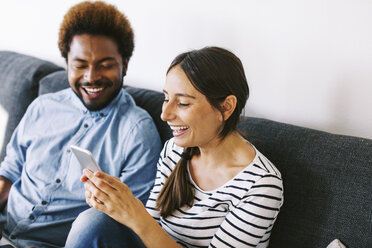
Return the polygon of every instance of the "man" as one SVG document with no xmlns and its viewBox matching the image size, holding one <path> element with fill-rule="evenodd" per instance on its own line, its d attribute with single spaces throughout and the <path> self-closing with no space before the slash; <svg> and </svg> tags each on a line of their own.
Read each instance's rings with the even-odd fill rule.
<svg viewBox="0 0 372 248">
<path fill-rule="evenodd" d="M 62 55 L 67 61 L 68 80 L 71 87 L 56 93 L 44 95 L 38 98 L 31 104 L 17 127 L 7 148 L 7 154 L 0 168 L 0 204 L 3 211 L 0 217 L 0 222 L 5 236 L 18 247 L 60 247 L 64 246 L 71 224 L 78 215 L 89 208 L 85 201 L 83 182 L 79 182 L 83 171 L 77 160 L 70 150 L 70 145 L 76 145 L 91 151 L 103 171 L 118 177 L 129 186 L 137 198 L 145 203 L 154 182 L 157 161 L 161 148 L 161 142 L 151 117 L 143 110 L 135 106 L 133 99 L 122 89 L 123 81 L 134 46 L 132 29 L 126 17 L 113 6 L 102 2 L 83 2 L 72 7 L 65 16 L 59 32 L 59 47 Z"/>
</svg>

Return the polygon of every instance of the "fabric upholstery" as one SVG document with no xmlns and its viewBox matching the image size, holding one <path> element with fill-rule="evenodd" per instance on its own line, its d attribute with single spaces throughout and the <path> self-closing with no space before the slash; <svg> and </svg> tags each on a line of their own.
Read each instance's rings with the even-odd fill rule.
<svg viewBox="0 0 372 248">
<path fill-rule="evenodd" d="M 337 238 L 347 247 L 368 248 L 372 246 L 372 140 L 354 137 L 333 134 L 264 119 L 245 117 L 239 124 L 239 128 L 245 133 L 250 141 L 278 167 L 282 174 L 284 185 L 284 204 L 272 231 L 270 247 L 299 247 L 303 248 L 326 247 L 333 240 Z M 68 87 L 66 71 L 51 63 L 27 56 L 10 52 L 0 52 L 0 82 L 2 88 L 0 92 L 0 104 L 8 111 L 10 115 L 6 133 L 6 144 L 14 128 L 23 114 L 27 106 L 38 93 L 42 94 L 56 91 Z M 161 107 L 163 100 L 163 94 L 159 92 L 130 86 L 123 86 L 132 95 L 138 105 L 145 109 L 152 116 L 160 134 L 163 142 L 172 136 L 171 132 L 167 124 L 160 119 Z M 5 147 L 4 146 L 0 157 L 1 162 Z"/>
<path fill-rule="evenodd" d="M 63 70 L 59 71 L 57 71 L 46 76 L 42 79 L 40 80 L 39 89 L 39 95 L 45 94 L 48 93 L 56 92 L 63 89 L 70 87 L 68 82 L 67 71 Z"/>
<path fill-rule="evenodd" d="M 6 145 L 9 141 L 14 129 L 15 129 L 27 108 L 27 107 L 38 94 L 38 87 L 40 79 L 49 73 L 64 69 L 50 62 L 33 57 L 9 51 L 0 51 L 0 105 L 8 114 L 8 120 L 6 124 L 5 134 L 1 151 L 0 152 L 0 161 L 2 161 L 5 155 Z"/>
<path fill-rule="evenodd" d="M 249 140 L 278 167 L 282 174 L 284 185 L 284 203 L 274 228 L 271 239 L 271 247 L 299 247 L 304 248 L 327 247 L 331 240 L 338 238 L 348 247 L 372 247 L 372 140 L 354 137 L 333 134 L 258 118 L 246 118 L 238 125 L 246 134 Z"/>
<path fill-rule="evenodd" d="M 127 92 L 132 95 L 137 105 L 144 109 L 150 114 L 154 121 L 156 125 L 161 138 L 163 145 L 165 141 L 173 137 L 170 129 L 166 122 L 162 121 L 160 117 L 164 96 L 163 94 L 157 91 L 145 89 L 138 88 L 130 86 L 124 86 Z"/>
</svg>

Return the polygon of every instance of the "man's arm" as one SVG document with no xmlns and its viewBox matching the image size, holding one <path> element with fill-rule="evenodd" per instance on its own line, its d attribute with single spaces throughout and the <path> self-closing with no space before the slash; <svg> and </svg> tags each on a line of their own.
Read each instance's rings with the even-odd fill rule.
<svg viewBox="0 0 372 248">
<path fill-rule="evenodd" d="M 3 210 L 6 204 L 8 197 L 9 192 L 12 185 L 12 182 L 8 179 L 2 176 L 0 176 L 0 211 L 4 211 Z"/>
<path fill-rule="evenodd" d="M 0 212 L 3 211 L 4 208 L 6 204 L 8 197 L 9 192 L 12 185 L 12 182 L 8 179 L 2 176 L 0 176 Z M 0 240 L 2 237 L 2 228 L 0 225 Z"/>
<path fill-rule="evenodd" d="M 135 197 L 139 198 L 142 202 L 145 205 L 154 183 L 157 167 L 157 163 L 161 149 L 161 141 L 155 125 L 151 118 L 145 118 L 138 122 L 136 126 L 132 130 L 130 134 L 126 140 L 127 144 L 127 149 L 124 151 L 126 159 L 124 168 L 120 177 L 121 181 L 125 183 L 132 191 Z"/>
</svg>

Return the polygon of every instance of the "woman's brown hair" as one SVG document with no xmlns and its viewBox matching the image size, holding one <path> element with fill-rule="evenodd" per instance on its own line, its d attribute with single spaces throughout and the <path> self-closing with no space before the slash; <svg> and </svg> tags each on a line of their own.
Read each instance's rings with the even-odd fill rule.
<svg viewBox="0 0 372 248">
<path fill-rule="evenodd" d="M 195 50 L 178 55 L 173 61 L 167 71 L 167 73 L 176 66 L 180 66 L 194 87 L 205 96 L 211 105 L 222 113 L 223 111 L 221 104 L 229 95 L 233 95 L 237 98 L 237 102 L 235 110 L 227 120 L 224 120 L 223 127 L 219 134 L 219 138 L 223 139 L 229 134 L 236 130 L 236 127 L 243 109 L 249 96 L 249 90 L 243 67 L 239 58 L 229 51 L 225 49 L 217 47 L 206 47 L 199 50 Z M 194 188 L 190 182 L 187 167 L 187 163 L 195 155 L 201 153 L 197 147 L 187 147 L 184 151 L 171 174 L 165 183 L 161 191 L 157 200 L 157 207 L 160 211 L 160 215 L 164 218 L 168 216 L 176 210 L 186 205 L 191 206 L 194 200 Z"/>
</svg>

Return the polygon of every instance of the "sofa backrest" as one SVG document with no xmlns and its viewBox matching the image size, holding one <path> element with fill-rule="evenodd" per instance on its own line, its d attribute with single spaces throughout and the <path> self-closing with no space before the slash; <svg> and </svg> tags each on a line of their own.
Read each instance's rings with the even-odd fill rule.
<svg viewBox="0 0 372 248">
<path fill-rule="evenodd" d="M 363 248 L 372 247 L 372 140 L 354 137 L 333 134 L 258 118 L 245 118 L 239 125 L 240 129 L 245 133 L 250 141 L 278 167 L 282 174 L 284 186 L 284 203 L 273 230 L 269 247 L 299 247 L 303 248 L 326 247 L 332 240 L 337 238 L 349 248 Z"/>
<path fill-rule="evenodd" d="M 284 183 L 284 204 L 272 232 L 270 247 L 299 247 L 303 248 L 326 247 L 333 239 L 338 238 L 350 248 L 367 248 L 372 247 L 372 140 L 347 136 L 337 135 L 264 119 L 245 117 L 239 124 L 239 129 L 244 132 L 249 140 L 278 167 L 282 174 Z M 0 107 L 5 108 L 9 114 L 9 121 L 7 126 L 5 144 L 19 121 L 28 105 L 37 95 L 56 91 L 68 87 L 67 75 L 65 70 L 49 62 L 32 57 L 10 52 L 0 52 Z M 170 128 L 160 120 L 161 104 L 163 100 L 163 94 L 156 91 L 125 86 L 126 90 L 132 95 L 138 105 L 148 111 L 153 118 L 163 141 L 171 137 Z M 4 144 L 1 155 L 4 154 Z M 0 155 L 0 162 L 4 159 Z"/>
</svg>

